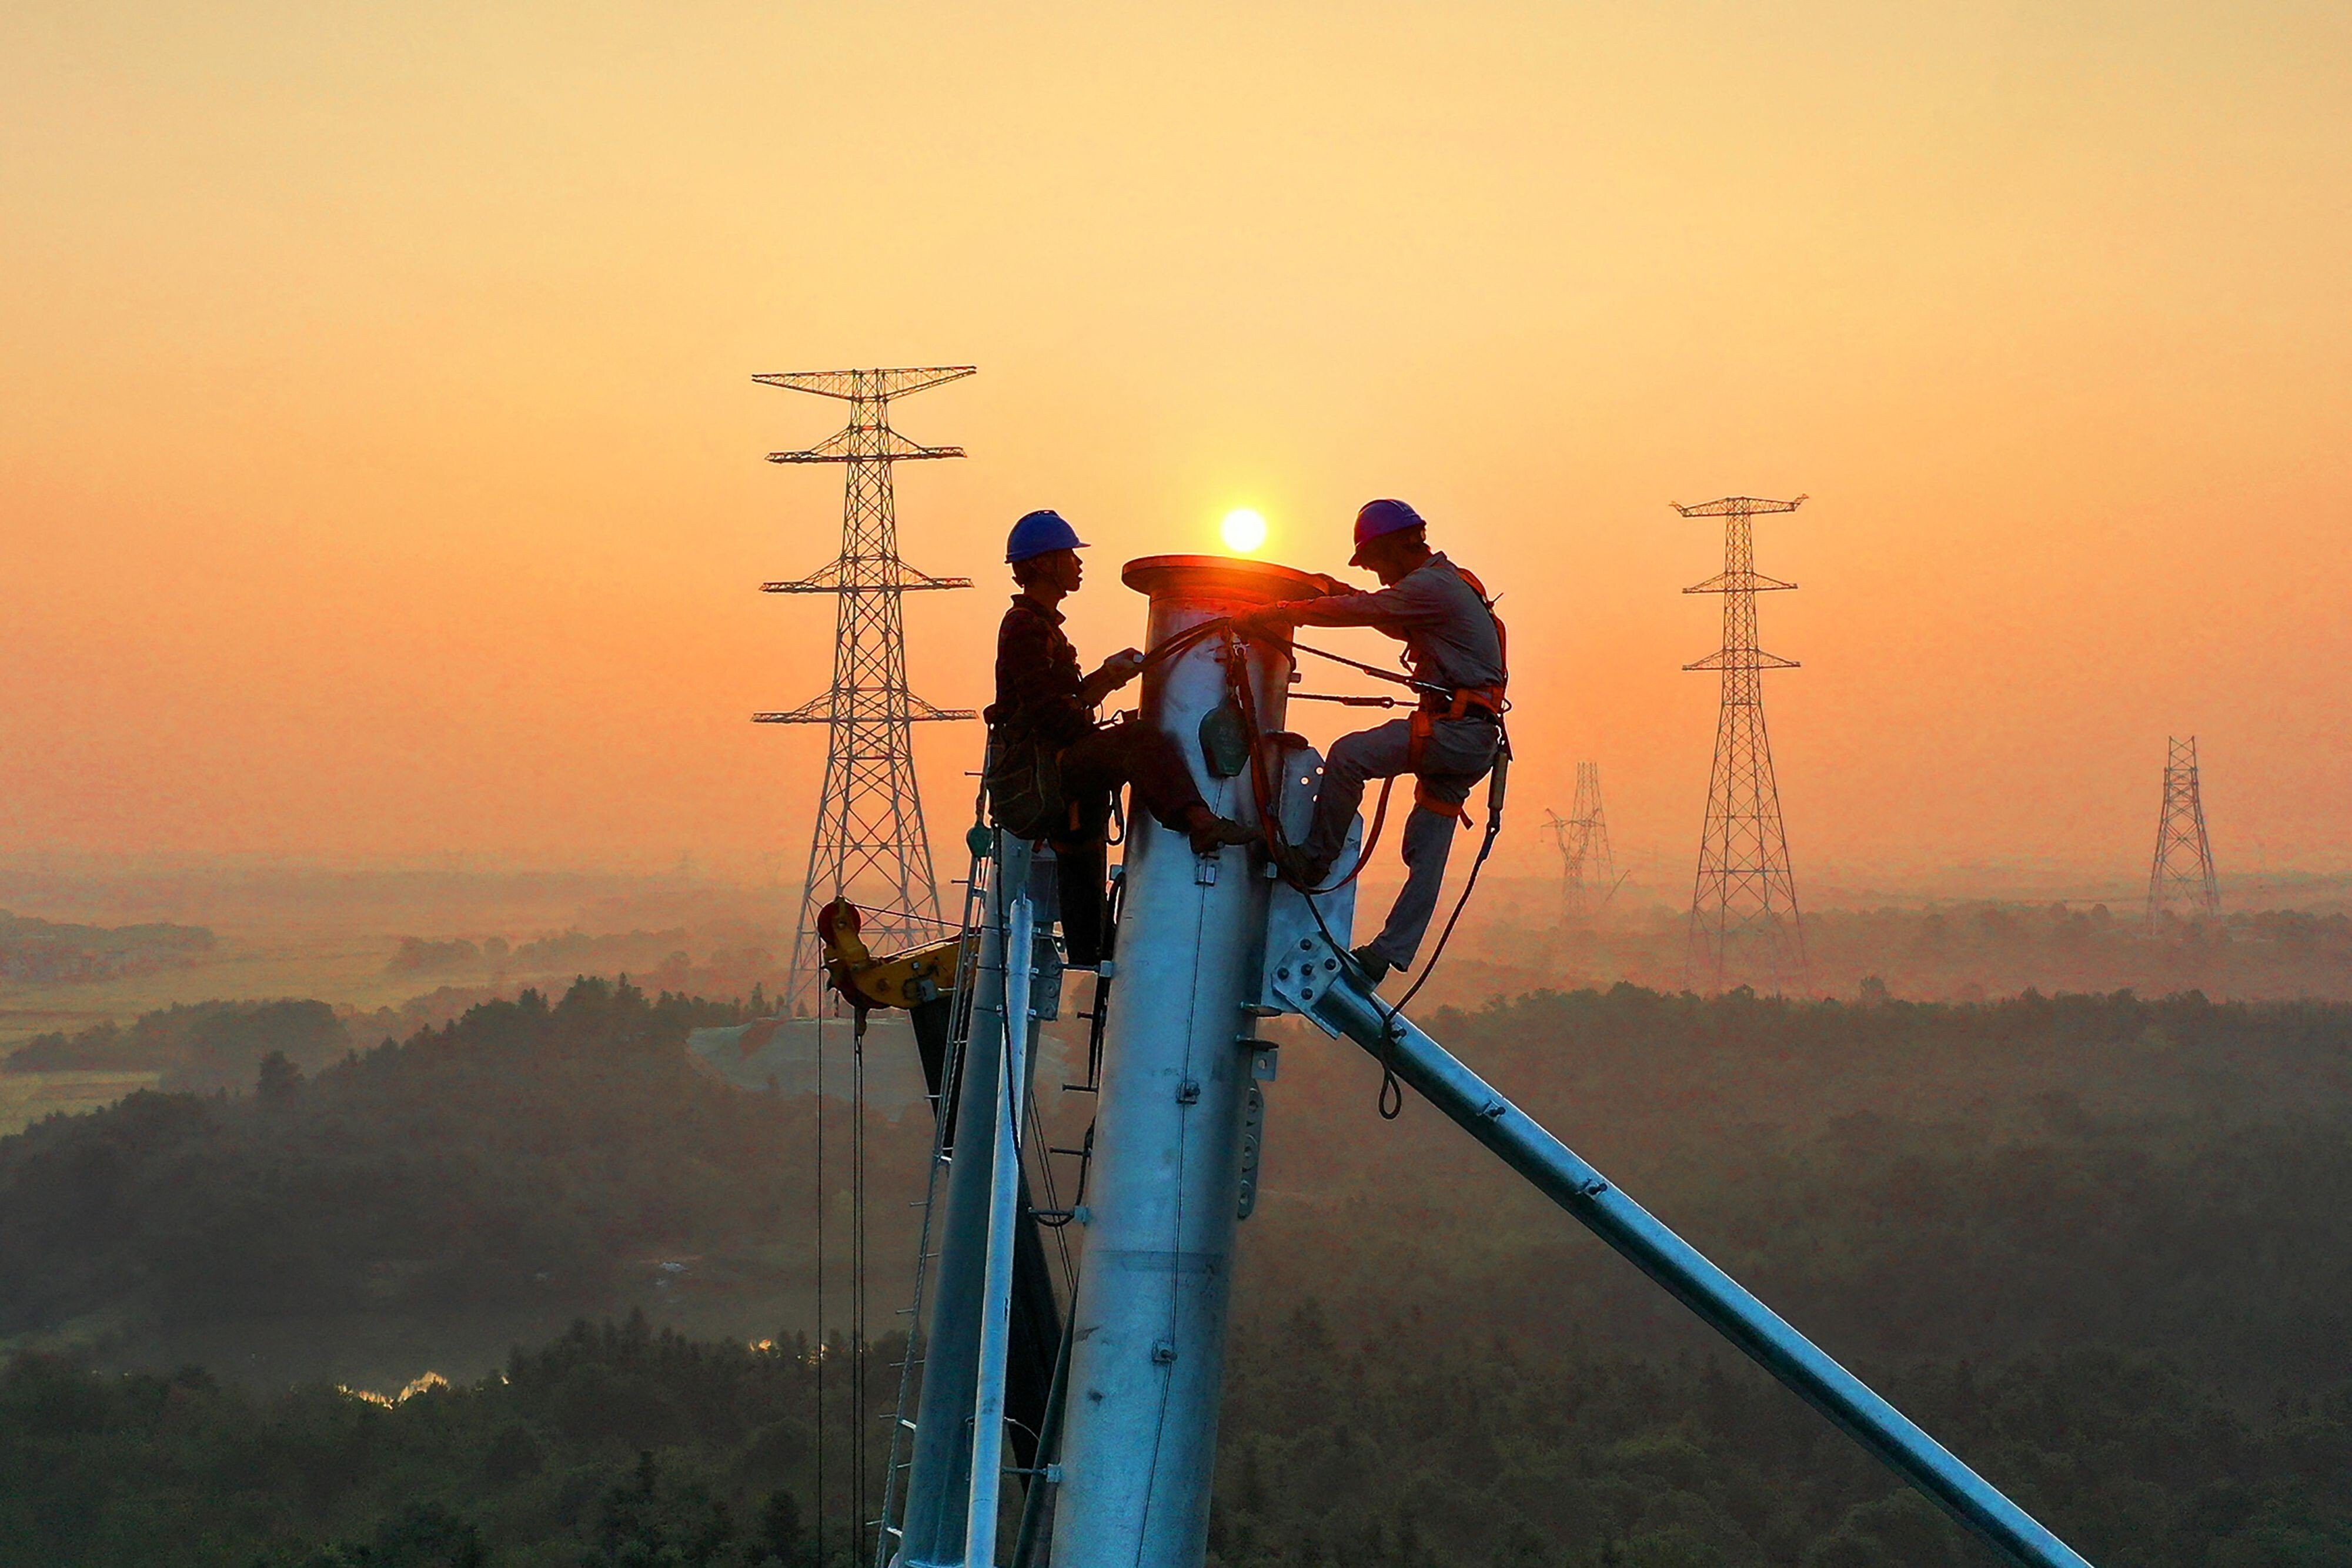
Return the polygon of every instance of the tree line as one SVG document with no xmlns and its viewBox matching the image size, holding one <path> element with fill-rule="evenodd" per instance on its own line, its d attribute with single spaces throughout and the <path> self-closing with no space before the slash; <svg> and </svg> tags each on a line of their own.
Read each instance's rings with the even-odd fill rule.
<svg viewBox="0 0 2352 1568">
<path fill-rule="evenodd" d="M 1618 986 L 1435 1013 L 1431 1031 L 2103 1565 L 2266 1568 L 2351 1562 L 2352 1007 L 2035 994 L 1984 1005 L 1705 998 Z M 1279 1025 L 1259 1207 L 1243 1228 L 1236 1329 L 1213 1525 L 1220 1568 L 1326 1563 L 1839 1568 L 1985 1562 L 1802 1405 L 1724 1353 L 1685 1312 L 1417 1103 L 1393 1124 L 1376 1114 L 1377 1065 L 1353 1048 Z M 290 1335 L 356 1306 L 411 1317 L 597 1299 L 646 1249 L 751 1236 L 805 1245 L 814 1127 L 808 1102 L 718 1085 L 679 1050 L 688 1029 L 740 1020 L 740 1008 L 584 979 L 308 1070 L 276 1055 L 246 1094 L 151 1093 L 0 1141 L 0 1332 L 60 1333 L 110 1312 Z M 642 1321 L 573 1332 L 388 1406 L 318 1386 L 249 1389 L 200 1372 L 103 1370 L 90 1347 L 18 1356 L 0 1376 L 0 1562 L 180 1561 L 314 1568 L 368 1563 L 817 1564 L 844 1549 L 846 1357 L 828 1356 L 827 1496 L 815 1493 L 815 1354 L 771 1316 L 728 1342 L 694 1341 Z M 895 1346 L 869 1358 L 871 1408 L 888 1409 Z"/>
<path fill-rule="evenodd" d="M 695 1343 L 634 1317 L 514 1353 L 501 1373 L 387 1401 L 320 1385 L 257 1394 L 198 1371 L 105 1375 L 53 1356 L 19 1356 L 0 1372 L 0 1562 L 117 1568 L 163 1562 L 203 1568 L 863 1568 L 846 1511 L 851 1443 L 837 1353 L 825 1425 L 828 1487 L 819 1507 L 814 1357 L 808 1343 Z M 1211 1568 L 1985 1568 L 1993 1559 L 1811 1410 L 1748 1368 L 1709 1356 L 1639 1357 L 1605 1350 L 1589 1327 L 1533 1341 L 1416 1314 L 1347 1338 L 1309 1301 L 1277 1321 L 1244 1322 L 1234 1337 L 1211 1528 Z M 2248 1412 L 2167 1358 L 2075 1348 L 1984 1367 L 1948 1359 L 1875 1370 L 1889 1396 L 2095 1562 L 2112 1568 L 2328 1568 L 2352 1559 L 2352 1381 L 2315 1386 Z M 895 1338 L 877 1359 L 872 1395 L 887 1410 L 887 1366 L 905 1347 Z"/>
</svg>

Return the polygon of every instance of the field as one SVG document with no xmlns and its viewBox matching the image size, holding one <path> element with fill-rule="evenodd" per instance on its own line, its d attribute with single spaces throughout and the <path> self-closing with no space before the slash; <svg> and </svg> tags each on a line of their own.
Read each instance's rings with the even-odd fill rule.
<svg viewBox="0 0 2352 1568">
<path fill-rule="evenodd" d="M 49 1114 L 81 1113 L 110 1104 L 140 1089 L 153 1087 L 161 1074 L 146 1072 L 57 1071 L 0 1075 L 0 1136 L 14 1134 Z"/>
</svg>

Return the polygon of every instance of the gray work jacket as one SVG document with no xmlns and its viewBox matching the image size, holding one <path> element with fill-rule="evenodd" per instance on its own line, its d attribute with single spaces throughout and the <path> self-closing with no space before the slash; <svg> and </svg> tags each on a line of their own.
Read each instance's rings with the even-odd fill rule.
<svg viewBox="0 0 2352 1568">
<path fill-rule="evenodd" d="M 1368 626 L 1405 643 L 1407 664 L 1420 680 L 1454 688 L 1478 688 L 1501 685 L 1507 677 L 1499 624 L 1480 594 L 1441 551 L 1394 584 L 1374 591 L 1338 595 L 1302 603 L 1302 622 L 1328 626 Z"/>
</svg>

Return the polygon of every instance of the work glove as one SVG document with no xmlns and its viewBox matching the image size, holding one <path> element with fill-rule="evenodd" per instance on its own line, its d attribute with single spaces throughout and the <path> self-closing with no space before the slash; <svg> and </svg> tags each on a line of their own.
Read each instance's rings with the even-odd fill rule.
<svg viewBox="0 0 2352 1568">
<path fill-rule="evenodd" d="M 1142 672 L 1145 663 L 1144 655 L 1138 650 L 1130 647 L 1110 655 L 1094 673 L 1086 678 L 1085 686 L 1097 699 L 1134 681 Z"/>
<path fill-rule="evenodd" d="M 1287 641 L 1297 618 L 1288 603 L 1276 603 L 1244 612 L 1232 618 L 1232 627 L 1238 635 L 1269 641 Z"/>
</svg>

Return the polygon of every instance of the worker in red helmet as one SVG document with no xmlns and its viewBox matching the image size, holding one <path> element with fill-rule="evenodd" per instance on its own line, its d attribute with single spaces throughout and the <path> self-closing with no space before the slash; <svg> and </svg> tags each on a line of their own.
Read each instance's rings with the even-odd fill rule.
<svg viewBox="0 0 2352 1568">
<path fill-rule="evenodd" d="M 1463 805 L 1500 753 L 1507 672 L 1504 630 L 1479 580 L 1429 547 L 1423 518 L 1403 501 L 1385 498 L 1370 501 L 1357 515 L 1351 566 L 1370 569 L 1383 585 L 1378 591 L 1274 603 L 1235 618 L 1235 628 L 1245 634 L 1286 638 L 1294 626 L 1370 627 L 1404 643 L 1403 660 L 1422 695 L 1412 716 L 1343 737 L 1328 754 L 1312 828 L 1286 870 L 1307 888 L 1321 887 L 1344 845 L 1369 779 L 1413 776 L 1415 800 L 1402 835 L 1408 876 L 1381 934 L 1352 955 L 1371 984 L 1411 966 L 1436 908 L 1453 835 L 1469 821 Z"/>
<path fill-rule="evenodd" d="M 1083 581 L 1082 540 L 1059 514 L 1043 509 L 1024 515 L 1010 532 L 1007 555 L 1017 590 L 1001 624 L 995 667 L 996 701 L 983 714 L 990 727 L 989 795 L 998 824 L 1022 837 L 1046 840 L 1055 852 L 1065 944 L 1070 964 L 1087 968 L 1098 962 L 1105 885 L 1106 840 L 1111 804 L 1120 788 L 1132 784 L 1139 804 L 1160 825 L 1187 838 L 1193 853 L 1205 855 L 1255 840 L 1255 831 L 1216 814 L 1206 803 L 1181 747 L 1164 730 L 1140 722 L 1098 723 L 1094 710 L 1111 693 L 1133 681 L 1143 670 L 1143 656 L 1130 647 L 1083 676 L 1058 606 Z"/>
</svg>

